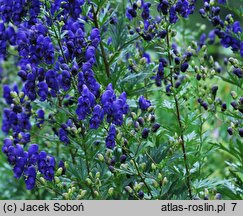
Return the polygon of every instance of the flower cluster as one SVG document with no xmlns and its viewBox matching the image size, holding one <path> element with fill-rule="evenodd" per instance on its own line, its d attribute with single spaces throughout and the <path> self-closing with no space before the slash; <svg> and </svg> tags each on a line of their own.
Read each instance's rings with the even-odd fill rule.
<svg viewBox="0 0 243 216">
<path fill-rule="evenodd" d="M 221 19 L 220 14 L 220 7 L 214 6 L 210 7 L 210 1 L 208 0 L 204 0 L 204 7 L 200 9 L 200 13 L 204 18 L 207 17 L 211 22 L 215 28 L 211 33 L 210 38 L 214 38 L 216 34 L 220 39 L 221 44 L 226 48 L 231 47 L 232 51 L 235 52 L 239 52 L 241 56 L 242 58 L 243 56 L 243 41 L 241 41 L 242 27 L 241 29 L 240 22 L 238 21 L 234 21 L 232 14 L 228 14 L 225 18 L 225 20 Z M 227 2 L 225 1 L 219 1 L 220 4 L 224 4 Z"/>
<path fill-rule="evenodd" d="M 9 163 L 13 166 L 13 170 L 15 178 L 19 179 L 22 175 L 24 177 L 26 185 L 27 190 L 31 190 L 34 188 L 36 179 L 37 171 L 36 172 L 37 169 L 43 174 L 44 178 L 50 181 L 52 181 L 54 177 L 55 160 L 54 157 L 48 155 L 43 151 L 39 152 L 39 148 L 37 144 L 33 144 L 29 146 L 28 151 L 24 151 L 23 147 L 19 144 L 14 144 L 13 140 L 9 139 L 5 139 L 4 144 L 2 148 L 3 153 L 7 156 Z"/>
<path fill-rule="evenodd" d="M 5 22 L 13 22 L 16 26 L 20 25 L 23 19 L 24 18 L 29 17 L 29 20 L 27 20 L 31 23 L 33 23 L 35 22 L 37 17 L 40 12 L 40 8 L 41 4 L 40 0 L 33 0 L 29 2 L 30 1 L 24 0 L 13 0 L 9 1 L 5 0 L 2 0 L 0 3 L 0 13 L 1 19 Z"/>
<path fill-rule="evenodd" d="M 85 1 L 86 0 L 67 1 L 69 0 L 55 0 L 53 4 L 52 2 L 51 9 L 51 14 L 54 15 L 57 11 L 60 18 L 61 15 L 67 17 L 69 16 L 74 20 L 78 19 L 80 15 L 82 12 L 82 7 Z M 61 10 L 61 14 L 60 12 Z"/>
<path fill-rule="evenodd" d="M 181 189 L 183 196 L 193 198 L 192 194 L 196 191 L 191 185 L 195 185 L 194 179 L 190 179 L 191 161 L 197 161 L 200 167 L 209 161 L 203 159 L 201 146 L 205 143 L 202 149 L 207 150 L 207 139 L 204 124 L 215 115 L 219 120 L 222 116 L 231 120 L 226 134 L 234 141 L 243 136 L 243 130 L 240 118 L 243 112 L 243 97 L 232 90 L 230 101 L 222 97 L 221 82 L 213 85 L 207 79 L 217 78 L 231 86 L 238 92 L 242 85 L 241 81 L 243 76 L 242 63 L 236 59 L 243 56 L 242 28 L 240 22 L 234 20 L 232 15 L 228 15 L 222 20 L 219 4 L 225 4 L 226 0 L 211 1 L 204 0 L 198 15 L 209 19 L 213 25 L 213 30 L 206 34 L 202 26 L 190 35 L 187 31 L 179 26 L 181 20 L 186 19 L 195 12 L 196 0 L 159 0 L 155 2 L 142 0 L 128 1 L 125 15 L 128 20 L 121 20 L 118 12 L 113 7 L 113 3 L 78 0 L 74 1 L 68 0 L 43 1 L 38 0 L 0 0 L 0 81 L 3 77 L 3 96 L 6 106 L 2 113 L 2 130 L 7 136 L 3 143 L 2 150 L 13 169 L 14 176 L 18 179 L 24 178 L 27 190 L 32 190 L 39 178 L 42 185 L 47 179 L 49 187 L 58 191 L 58 198 L 110 198 L 119 198 L 127 190 L 129 198 L 140 199 L 148 199 L 166 197 L 162 194 L 168 179 L 160 174 L 159 167 L 165 174 L 172 170 L 180 170 L 185 163 L 185 173 L 181 175 L 168 175 L 172 183 L 186 179 L 186 189 Z M 224 59 L 224 64 L 208 51 L 208 45 L 217 42 L 218 37 L 223 47 L 232 49 L 234 57 Z M 15 66 L 19 80 L 13 85 L 5 84 L 11 82 L 13 70 L 10 66 Z M 177 187 L 173 188 L 165 195 L 172 197 Z M 2 69 L 11 72 L 9 77 L 2 75 Z M 107 187 L 112 182 L 117 191 Z M 192 156 L 186 158 L 188 149 Z M 230 136 L 237 133 L 237 137 Z M 65 174 L 64 178 L 58 177 Z"/>
<path fill-rule="evenodd" d="M 112 123 L 118 126 L 121 126 L 123 123 L 123 115 L 128 113 L 129 109 L 129 108 L 126 102 L 126 94 L 124 91 L 117 99 L 111 84 L 110 83 L 101 97 L 101 103 L 103 107 L 104 111 L 104 112 L 107 116 L 107 121 L 108 123 Z"/>
<path fill-rule="evenodd" d="M 160 0 L 157 6 L 157 10 L 160 16 L 155 17 L 151 16 L 150 12 L 151 2 L 137 1 L 137 3 L 133 3 L 131 7 L 127 7 L 126 11 L 126 15 L 129 20 L 132 20 L 140 14 L 143 20 L 143 24 L 136 28 L 136 32 L 145 40 L 150 42 L 154 37 L 163 38 L 167 35 L 167 29 L 159 30 L 157 26 L 161 25 L 168 20 L 171 24 L 175 24 L 179 19 L 178 15 L 184 17 L 182 18 L 186 18 L 195 11 L 195 0 L 191 1 L 185 0 L 180 0 L 176 1 L 173 5 L 167 0 Z M 133 31 L 129 32 L 133 34 Z M 142 11 L 139 13 L 140 9 Z"/>
<path fill-rule="evenodd" d="M 0 23 L 0 58 L 4 59 L 6 56 L 7 48 L 8 44 L 14 46 L 16 42 L 16 34 L 14 28 L 11 26 L 7 26 L 6 28 L 4 23 Z"/>
</svg>

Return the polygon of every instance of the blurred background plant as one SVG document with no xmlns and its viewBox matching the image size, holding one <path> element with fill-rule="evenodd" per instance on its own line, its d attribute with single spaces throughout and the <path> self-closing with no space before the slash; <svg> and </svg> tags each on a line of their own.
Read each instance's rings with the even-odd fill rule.
<svg viewBox="0 0 243 216">
<path fill-rule="evenodd" d="M 102 36 L 104 41 L 108 41 L 112 37 L 111 45 L 103 43 L 104 48 L 110 55 L 109 63 L 112 67 L 112 76 L 108 80 L 104 75 L 104 62 L 100 54 L 95 67 L 96 79 L 102 86 L 106 86 L 111 82 L 118 92 L 126 91 L 129 100 L 128 103 L 134 112 L 126 120 L 126 125 L 117 131 L 125 136 L 121 139 L 117 138 L 118 144 L 123 147 L 124 137 L 131 143 L 136 143 L 135 147 L 131 146 L 131 152 L 126 152 L 127 156 L 134 155 L 124 166 L 119 167 L 113 166 L 109 167 L 111 173 L 117 172 L 112 178 L 106 174 L 107 163 L 97 163 L 97 156 L 96 152 L 100 152 L 98 160 L 102 162 L 104 155 L 111 161 L 113 156 L 117 158 L 120 152 L 116 153 L 105 150 L 99 145 L 93 145 L 94 141 L 100 139 L 105 139 L 102 135 L 102 130 L 98 131 L 97 135 L 87 140 L 90 152 L 95 152 L 88 158 L 98 164 L 91 174 L 84 171 L 85 161 L 78 161 L 73 164 L 69 163 L 66 176 L 58 176 L 54 184 L 45 182 L 37 182 L 38 187 L 30 191 L 26 190 L 24 180 L 18 180 L 12 177 L 12 168 L 8 163 L 4 154 L 0 154 L 0 199 L 72 199 L 85 197 L 85 190 L 71 192 L 84 178 L 87 186 L 91 185 L 90 179 L 100 185 L 99 179 L 104 179 L 95 198 L 116 199 L 122 199 L 128 196 L 119 194 L 116 188 L 124 188 L 130 194 L 130 198 L 144 198 L 142 189 L 147 187 L 147 197 L 160 194 L 160 199 L 188 199 L 187 175 L 180 145 L 182 141 L 180 136 L 181 130 L 178 126 L 177 118 L 175 114 L 175 105 L 166 94 L 166 90 L 161 94 L 161 88 L 155 87 L 150 78 L 157 69 L 155 62 L 165 54 L 159 43 L 148 43 L 143 40 L 139 40 L 139 44 L 134 45 L 135 37 L 130 40 L 126 30 L 125 13 L 127 2 L 123 1 L 97 1 L 101 6 L 102 16 L 100 16 L 99 24 L 103 24 L 112 17 L 108 7 L 116 8 L 111 12 L 119 14 L 117 24 L 108 28 Z M 216 85 L 220 87 L 216 97 L 230 106 L 231 101 L 242 96 L 242 81 L 224 77 L 230 67 L 225 64 L 224 57 L 229 58 L 234 55 L 230 48 L 226 49 L 221 46 L 218 39 L 214 44 L 207 47 L 207 56 L 212 56 L 215 62 L 223 66 L 222 73 L 210 79 L 199 81 L 192 79 L 195 65 L 208 66 L 208 74 L 216 70 L 218 65 L 200 62 L 204 57 L 205 52 L 200 52 L 198 58 L 193 58 L 189 71 L 190 75 L 186 75 L 182 86 L 178 87 L 179 103 L 182 108 L 184 141 L 187 149 L 187 160 L 189 167 L 191 188 L 194 198 L 209 199 L 218 199 L 221 194 L 223 199 L 243 199 L 243 148 L 242 139 L 238 136 L 230 136 L 228 130 L 230 126 L 236 134 L 238 125 L 242 124 L 242 115 L 235 112 L 217 112 L 221 104 L 212 92 L 212 86 Z M 213 28 L 212 24 L 201 16 L 198 12 L 203 6 L 202 0 L 196 2 L 196 12 L 187 19 L 182 19 L 176 26 L 176 35 L 175 40 L 181 49 L 185 49 L 190 45 L 192 40 L 199 41 L 202 33 L 208 34 Z M 16 78 L 17 67 L 13 66 L 18 54 L 15 50 L 10 50 L 12 56 L 7 62 L 1 61 L 1 84 L 17 83 L 21 80 Z M 221 5 L 222 9 L 221 14 L 223 18 L 229 13 L 233 13 L 235 20 L 243 21 L 242 1 L 229 1 L 229 5 Z M 153 103 L 154 110 L 145 113 L 138 110 L 136 99 L 141 95 L 148 97 Z M 145 141 L 141 138 L 141 132 L 145 133 L 143 128 L 153 128 L 156 121 L 163 127 L 155 131 L 155 135 L 151 136 Z M 195 100 L 202 97 L 208 102 L 210 112 L 206 112 L 203 106 L 196 110 Z M 144 52 L 150 54 L 152 64 L 146 64 L 146 59 L 141 59 Z M 61 158 L 70 153 L 66 148 L 61 148 Z M 0 97 L 0 110 L 5 109 L 4 99 Z M 128 52 L 131 56 L 126 63 L 123 59 Z M 5 135 L 0 131 L 0 140 L 2 144 Z M 55 148 L 49 143 L 45 144 L 54 152 Z M 38 129 L 32 132 L 37 134 L 36 141 L 43 139 L 37 135 Z M 63 121 L 63 112 L 56 116 Z M 135 124 L 137 124 L 136 134 L 132 133 Z M 156 13 L 156 7 L 152 7 L 151 14 Z M 137 180 L 137 174 L 142 182 L 131 183 Z M 66 188 L 69 192 L 59 194 L 59 189 L 63 192 Z M 52 143 L 58 143 L 59 139 L 55 139 Z M 134 73 L 128 72 L 128 66 Z M 47 103 L 45 109 L 51 109 Z M 135 155 L 141 155 L 134 161 Z M 58 186 L 60 179 L 63 184 Z M 156 120 L 152 120 L 155 114 Z M 89 9 L 83 7 L 84 11 Z M 138 173 L 141 168 L 142 173 Z M 2 96 L 2 87 L 0 92 Z"/>
</svg>

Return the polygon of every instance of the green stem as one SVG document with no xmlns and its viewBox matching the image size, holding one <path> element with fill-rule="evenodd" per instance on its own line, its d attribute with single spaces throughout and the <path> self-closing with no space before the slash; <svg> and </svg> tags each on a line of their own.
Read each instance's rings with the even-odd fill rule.
<svg viewBox="0 0 243 216">
<path fill-rule="evenodd" d="M 138 175 L 144 184 L 147 189 L 149 194 L 150 194 L 152 198 L 153 200 L 153 196 L 150 188 L 146 182 L 145 179 L 141 173 L 137 164 L 135 160 L 133 158 L 132 160 L 134 164 Z"/>
<path fill-rule="evenodd" d="M 83 129 L 82 130 L 82 132 L 81 132 L 83 140 L 83 145 L 82 145 L 85 156 L 85 161 L 88 174 L 88 176 L 91 171 L 89 161 L 87 150 L 87 148 L 85 140 L 85 135 Z M 94 190 L 93 190 L 92 186 L 88 186 L 90 189 L 92 198 L 95 198 Z M 82 129 L 83 127 L 81 126 Z"/>
<path fill-rule="evenodd" d="M 181 147 L 182 147 L 184 161 L 185 165 L 186 173 L 186 186 L 187 184 L 190 199 L 192 199 L 192 193 L 191 184 L 189 168 L 187 159 L 187 155 L 186 150 L 184 138 L 182 121 L 181 120 L 181 116 L 180 112 L 178 99 L 174 93 L 173 96 L 175 103 L 176 111 L 176 115 L 180 130 Z M 170 67 L 172 66 L 172 62 L 170 52 L 169 27 L 168 25 L 167 30 L 167 34 L 166 39 L 168 56 L 169 64 Z M 174 86 L 173 79 L 173 73 L 172 68 L 170 68 L 170 72 L 170 76 L 169 76 L 172 87 Z"/>
<path fill-rule="evenodd" d="M 102 41 L 100 43 L 101 52 L 103 60 L 105 67 L 106 74 L 109 79 L 110 76 L 110 72 L 109 63 L 106 57 L 106 55 L 104 47 Z M 95 26 L 95 27 L 99 29 L 99 26 L 97 17 L 98 9 L 96 12 L 94 6 L 92 3 L 92 9 L 94 17 L 93 21 Z"/>
</svg>

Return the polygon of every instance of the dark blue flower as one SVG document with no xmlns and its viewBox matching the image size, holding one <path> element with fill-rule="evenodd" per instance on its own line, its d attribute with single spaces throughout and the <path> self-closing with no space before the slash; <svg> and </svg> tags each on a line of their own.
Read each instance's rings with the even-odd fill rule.
<svg viewBox="0 0 243 216">
<path fill-rule="evenodd" d="M 144 128 L 142 132 L 142 138 L 145 139 L 148 137 L 149 133 L 149 129 L 148 128 Z"/>
<path fill-rule="evenodd" d="M 143 52 L 143 56 L 146 60 L 147 65 L 148 64 L 151 63 L 151 58 L 149 54 L 145 52 L 144 54 Z"/>
<path fill-rule="evenodd" d="M 95 54 L 96 50 L 94 46 L 89 46 L 86 51 L 85 56 L 87 61 L 91 60 L 89 59 L 94 59 L 95 58 Z"/>
<path fill-rule="evenodd" d="M 40 109 L 39 110 L 38 109 L 36 113 L 37 115 L 36 119 L 37 123 L 36 122 L 37 127 L 41 128 L 40 127 L 42 126 L 44 122 L 44 116 L 45 114 L 44 110 Z"/>
<path fill-rule="evenodd" d="M 59 89 L 59 87 L 57 77 L 57 73 L 53 70 L 49 70 L 48 72 L 47 70 L 46 77 L 46 82 L 49 88 L 50 88 L 55 91 L 58 91 Z"/>
<path fill-rule="evenodd" d="M 103 120 L 104 116 L 104 112 L 100 105 L 96 105 L 94 108 L 92 118 L 90 120 L 90 128 L 93 129 L 98 129 L 99 126 Z"/>
<path fill-rule="evenodd" d="M 242 58 L 243 56 L 243 42 L 241 42 L 240 45 L 240 54 Z"/>
<path fill-rule="evenodd" d="M 168 14 L 169 4 L 168 0 L 160 0 L 160 2 L 157 7 L 158 12 L 162 12 L 164 14 L 162 15 L 167 15 Z"/>
<path fill-rule="evenodd" d="M 222 45 L 226 48 L 231 47 L 233 51 L 239 51 L 240 47 L 240 41 L 238 39 L 234 38 L 233 37 L 229 35 L 225 35 L 221 40 L 222 41 L 220 41 Z"/>
<path fill-rule="evenodd" d="M 61 160 L 60 159 L 58 166 L 58 168 L 62 168 L 62 172 L 61 175 L 64 175 L 66 171 L 65 163 Z"/>
<path fill-rule="evenodd" d="M 150 15 L 150 10 L 149 9 L 151 5 L 151 3 L 147 2 L 148 3 L 144 3 L 142 6 L 143 10 L 141 15 L 144 20 L 145 20 L 149 19 Z"/>
<path fill-rule="evenodd" d="M 9 86 L 8 85 L 4 85 L 3 88 L 3 96 L 6 101 L 9 105 L 12 104 L 13 100 L 11 94 L 11 90 Z"/>
<path fill-rule="evenodd" d="M 106 138 L 106 147 L 110 149 L 113 149 L 114 148 L 116 144 L 115 140 L 116 136 L 116 129 L 114 125 L 112 124 L 110 127 L 108 134 L 108 136 Z"/>
<path fill-rule="evenodd" d="M 129 20 L 131 20 L 137 16 L 137 14 L 136 9 L 132 8 L 127 8 L 126 11 L 126 15 Z"/>
<path fill-rule="evenodd" d="M 39 146 L 36 144 L 31 144 L 28 149 L 28 163 L 31 164 L 36 164 L 38 162 L 39 156 L 38 149 L 39 151 Z"/>
<path fill-rule="evenodd" d="M 78 115 L 79 120 L 83 120 L 85 119 L 87 115 L 91 113 L 91 109 L 95 106 L 95 97 L 90 91 L 85 84 L 84 86 L 83 84 L 82 94 L 80 98 L 79 96 L 78 102 L 78 106 L 76 110 L 76 114 Z"/>
<path fill-rule="evenodd" d="M 171 24 L 173 24 L 177 22 L 178 18 L 177 14 L 176 13 L 175 7 L 173 5 L 170 9 L 169 14 L 169 20 Z"/>
<path fill-rule="evenodd" d="M 179 13 L 182 17 L 187 18 L 190 13 L 191 13 L 189 5 L 189 2 L 186 0 L 180 0 L 176 3 L 175 10 L 175 11 Z"/>
<path fill-rule="evenodd" d="M 125 162 L 127 158 L 127 157 L 124 153 L 122 156 L 121 154 L 120 161 L 121 163 L 125 163 Z"/>
<path fill-rule="evenodd" d="M 42 173 L 45 179 L 51 181 L 54 179 L 55 160 L 55 158 L 53 156 L 47 155 L 47 153 L 43 151 L 42 150 L 39 154 L 38 166 L 38 170 Z"/>
<path fill-rule="evenodd" d="M 118 99 L 117 99 L 111 84 L 110 83 L 101 97 L 101 103 L 103 107 L 105 115 L 106 113 L 107 115 L 107 122 L 110 123 L 112 122 L 113 124 L 121 126 L 123 122 L 123 114 L 127 114 L 129 110 L 129 108 L 126 102 L 126 93 L 124 92 L 120 95 Z"/>
<path fill-rule="evenodd" d="M 48 86 L 46 82 L 42 82 L 38 83 L 38 94 L 40 97 L 40 101 L 45 101 L 47 99 L 48 93 Z"/>
<path fill-rule="evenodd" d="M 227 0 L 218 0 L 218 3 L 221 4 L 226 4 Z"/>
<path fill-rule="evenodd" d="M 111 110 L 113 102 L 116 100 L 116 96 L 112 87 L 112 84 L 109 84 L 106 89 L 106 91 L 102 94 L 101 99 L 101 103 L 103 106 L 103 108 L 106 114 L 111 114 L 112 110 Z"/>
<path fill-rule="evenodd" d="M 92 40 L 92 45 L 95 47 L 97 47 L 101 39 L 100 34 L 100 32 L 98 28 L 93 28 L 91 31 L 90 36 L 91 42 Z"/>
<path fill-rule="evenodd" d="M 36 179 L 36 170 L 34 166 L 30 166 L 25 172 L 26 177 L 25 181 L 27 190 L 32 190 L 34 188 Z"/>
<path fill-rule="evenodd" d="M 70 89 L 71 83 L 71 76 L 69 71 L 65 70 L 63 70 L 59 77 L 59 82 L 61 87 L 66 91 L 68 91 Z"/>
<path fill-rule="evenodd" d="M 241 22 L 238 21 L 234 22 L 232 28 L 233 32 L 237 34 L 242 33 L 242 29 L 240 25 L 240 23 Z"/>
<path fill-rule="evenodd" d="M 58 133 L 60 141 L 66 144 L 69 144 L 70 142 L 70 140 L 68 136 L 68 131 L 62 128 L 60 128 Z"/>
<path fill-rule="evenodd" d="M 140 96 L 139 99 L 138 103 L 139 101 L 139 105 L 140 109 L 145 111 L 146 110 L 151 106 L 151 102 L 148 100 L 143 97 L 145 96 Z"/>
<path fill-rule="evenodd" d="M 182 63 L 181 68 L 180 68 L 182 72 L 186 72 L 189 66 L 188 62 L 184 61 L 186 62 Z"/>
<path fill-rule="evenodd" d="M 239 78 L 241 79 L 243 76 L 243 71 L 239 68 L 234 68 L 233 70 L 233 74 L 234 74 Z"/>
</svg>

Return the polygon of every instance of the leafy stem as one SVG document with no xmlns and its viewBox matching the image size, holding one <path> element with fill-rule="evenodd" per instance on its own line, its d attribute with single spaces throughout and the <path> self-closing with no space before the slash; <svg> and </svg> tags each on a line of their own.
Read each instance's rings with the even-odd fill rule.
<svg viewBox="0 0 243 216">
<path fill-rule="evenodd" d="M 108 60 L 107 60 L 105 51 L 102 41 L 100 43 L 101 52 L 105 68 L 106 74 L 109 79 L 110 76 L 110 69 Z M 96 12 L 94 6 L 92 3 L 92 9 L 94 18 L 93 19 L 93 20 L 95 27 L 99 29 L 99 25 L 97 16 L 98 12 L 98 9 Z"/>
<path fill-rule="evenodd" d="M 153 199 L 153 195 L 150 188 L 146 182 L 145 179 L 141 173 L 137 164 L 135 160 L 136 159 L 132 159 L 133 163 L 134 163 L 135 167 L 136 170 L 138 175 L 141 179 L 148 191 L 148 192 L 151 196 Z"/>
<path fill-rule="evenodd" d="M 89 175 L 91 171 L 90 165 L 89 162 L 87 148 L 86 144 L 85 135 L 82 124 L 81 126 L 82 130 L 81 133 L 83 140 L 83 145 L 82 145 L 85 156 L 85 161 L 88 174 Z M 92 198 L 95 198 L 95 196 L 94 192 L 93 187 L 89 185 L 89 186 L 91 193 Z"/>
<path fill-rule="evenodd" d="M 180 143 L 182 148 L 184 161 L 185 165 L 186 173 L 186 182 L 188 189 L 190 199 L 192 199 L 192 193 L 190 175 L 188 163 L 186 150 L 184 138 L 182 121 L 181 118 L 181 114 L 180 112 L 178 99 L 176 95 L 174 94 L 173 93 L 174 103 L 175 101 L 176 115 L 177 119 L 180 130 L 180 139 L 181 139 Z M 169 77 L 171 84 L 172 88 L 174 86 L 173 81 L 173 72 L 171 67 L 172 65 L 172 61 L 170 53 L 170 43 L 169 30 L 169 26 L 168 24 L 167 30 L 167 34 L 166 38 L 168 57 L 170 69 L 170 77 Z"/>
</svg>

